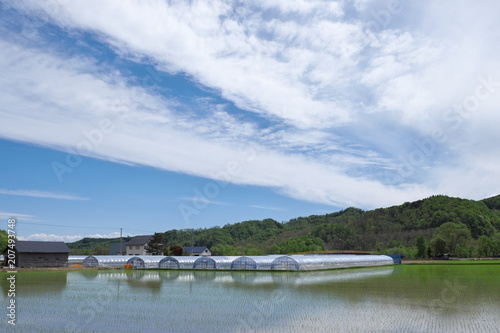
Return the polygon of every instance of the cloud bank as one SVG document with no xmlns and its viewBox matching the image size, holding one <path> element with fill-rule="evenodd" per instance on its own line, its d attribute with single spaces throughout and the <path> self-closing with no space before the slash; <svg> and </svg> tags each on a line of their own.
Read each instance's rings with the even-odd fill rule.
<svg viewBox="0 0 500 333">
<path fill-rule="evenodd" d="M 0 102 L 0 136 L 6 139 L 32 143 L 68 152 L 68 158 L 53 165 L 55 176 L 60 182 L 78 166 L 78 158 L 91 157 L 121 163 L 143 165 L 243 185 L 265 186 L 296 199 L 341 206 L 378 207 L 407 201 L 439 193 L 475 198 L 497 194 L 500 183 L 498 171 L 498 129 L 500 97 L 500 71 L 496 33 L 500 24 L 493 14 L 499 4 L 487 1 L 472 5 L 465 1 L 422 2 L 391 7 L 390 2 L 366 1 L 345 2 L 317 1 L 265 2 L 195 1 L 145 2 L 131 1 L 55 1 L 52 6 L 40 1 L 19 1 L 9 5 L 23 17 L 21 33 L 13 38 L 4 33 L 0 39 Z M 104 45 L 116 61 L 103 61 L 93 53 L 77 54 L 57 48 L 44 32 L 49 28 L 90 48 L 89 38 Z M 161 87 L 163 78 L 181 75 L 211 95 L 194 97 L 188 102 Z M 122 61 L 152 67 L 154 72 L 135 79 L 118 67 Z"/>
</svg>

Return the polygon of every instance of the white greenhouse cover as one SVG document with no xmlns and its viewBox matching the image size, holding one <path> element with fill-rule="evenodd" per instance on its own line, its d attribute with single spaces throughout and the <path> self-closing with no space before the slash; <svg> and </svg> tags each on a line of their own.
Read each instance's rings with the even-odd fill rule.
<svg viewBox="0 0 500 333">
<path fill-rule="evenodd" d="M 310 255 L 277 255 L 255 256 L 139 256 L 121 256 L 117 255 L 111 256 L 88 256 L 83 261 L 83 266 L 90 267 L 100 267 L 123 268 L 125 264 L 130 265 L 134 268 L 151 269 L 183 269 L 244 270 L 285 270 L 289 271 L 298 270 L 320 270 L 353 267 L 364 267 L 388 265 L 394 265 L 394 259 L 385 255 L 367 255 L 345 254 L 326 255 L 320 254 L 312 254 Z"/>
<path fill-rule="evenodd" d="M 201 257 L 198 256 L 170 256 L 162 259 L 159 263 L 159 268 L 170 269 L 193 269 L 195 261 Z"/>
<path fill-rule="evenodd" d="M 240 257 L 236 256 L 204 256 L 202 257 L 198 257 L 194 264 L 194 269 L 216 269 L 227 270 L 231 269 L 231 265 L 233 261 Z"/>
<path fill-rule="evenodd" d="M 240 257 L 233 261 L 231 265 L 231 269 L 236 270 L 271 270 L 272 263 L 277 257 L 281 257 L 283 255 L 269 255 L 265 256 L 244 256 Z"/>
<path fill-rule="evenodd" d="M 89 256 L 83 255 L 69 255 L 68 258 L 68 263 L 72 264 L 83 263 L 83 260 Z"/>
<path fill-rule="evenodd" d="M 82 263 L 84 267 L 101 267 L 122 268 L 126 264 L 128 259 L 132 258 L 133 256 L 108 255 L 91 255 L 84 259 L 83 263 Z"/>
<path fill-rule="evenodd" d="M 394 262 L 391 257 L 384 255 L 290 255 L 286 256 L 282 256 L 274 259 L 271 269 L 276 270 L 318 270 L 338 268 L 363 266 L 364 267 L 371 266 L 392 265 Z"/>
<path fill-rule="evenodd" d="M 147 256 L 135 256 L 127 260 L 126 264 L 132 266 L 132 268 L 159 268 L 159 264 L 162 259 L 167 258 L 164 256 L 156 256 L 151 255 Z"/>
</svg>

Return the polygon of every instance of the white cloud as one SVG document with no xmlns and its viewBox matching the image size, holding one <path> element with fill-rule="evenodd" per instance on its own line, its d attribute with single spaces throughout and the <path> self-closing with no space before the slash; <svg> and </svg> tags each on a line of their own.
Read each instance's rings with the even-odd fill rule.
<svg viewBox="0 0 500 333">
<path fill-rule="evenodd" d="M 187 72 L 203 84 L 220 90 L 223 96 L 235 102 L 242 108 L 277 117 L 300 127 L 318 126 L 323 127 L 346 121 L 349 117 L 347 101 L 339 93 L 337 98 L 319 99 L 316 95 L 324 94 L 326 89 L 334 88 L 339 79 L 335 75 L 323 76 L 326 68 L 331 75 L 334 67 L 341 71 L 343 67 L 351 68 L 351 56 L 358 51 L 364 37 L 360 26 L 354 23 L 334 23 L 323 17 L 329 12 L 336 18 L 340 15 L 339 5 L 320 1 L 312 3 L 298 1 L 285 5 L 276 5 L 283 17 L 280 21 L 266 21 L 264 17 L 266 8 L 256 4 L 243 4 L 235 10 L 227 3 L 214 1 L 209 3 L 196 1 L 189 4 L 178 2 L 168 4 L 161 2 L 137 5 L 135 1 L 121 2 L 119 6 L 112 2 L 87 2 L 71 1 L 47 13 L 60 24 L 68 27 L 89 29 L 95 31 L 126 54 L 147 55 L 154 58 L 162 69 Z M 307 21 L 296 18 L 303 24 L 299 27 L 288 15 L 289 9 L 298 14 L 311 12 L 311 5 L 315 8 L 313 12 L 314 17 Z M 23 4 L 30 8 L 48 10 L 40 3 L 27 1 Z M 261 36 L 276 35 L 272 40 Z"/>
<path fill-rule="evenodd" d="M 266 210 L 281 211 L 286 211 L 286 209 L 282 207 L 278 207 L 263 205 L 250 205 L 250 207 L 258 209 Z"/>
<path fill-rule="evenodd" d="M 24 196 L 42 198 L 54 199 L 71 200 L 88 200 L 88 198 L 78 196 L 71 194 L 51 192 L 35 190 L 11 190 L 0 188 L 0 194 L 7 195 L 20 196 Z"/>
<path fill-rule="evenodd" d="M 264 9 L 276 9 L 284 13 L 300 14 L 302 15 L 319 14 L 328 15 L 334 17 L 341 17 L 344 13 L 342 6 L 340 2 L 317 0 L 291 0 L 286 2 L 278 0 L 271 0 L 266 2 L 254 1 L 250 1 L 253 6 L 260 7 Z"/>
<path fill-rule="evenodd" d="M 26 236 L 20 236 L 19 238 L 20 240 L 41 241 L 60 241 L 69 243 L 74 242 L 80 240 L 84 238 L 115 238 L 120 237 L 120 233 L 116 232 L 105 234 L 89 234 L 67 235 L 62 235 L 39 233 L 33 234 Z M 125 234 L 123 236 L 125 237 L 134 235 L 130 234 Z"/>
<path fill-rule="evenodd" d="M 161 70 L 183 73 L 245 110 L 256 113 L 271 124 L 266 129 L 254 122 L 239 118 L 226 107 L 211 100 L 198 100 L 203 115 L 191 109 L 181 113 L 175 101 L 151 93 L 145 88 L 130 86 L 125 78 L 103 69 L 89 59 L 57 53 L 48 47 L 32 48 L 4 40 L 0 42 L 1 91 L 0 135 L 8 139 L 35 143 L 62 150 L 85 147 L 85 131 L 98 131 L 100 120 L 109 119 L 114 128 L 81 154 L 119 162 L 144 165 L 241 184 L 268 186 L 294 198 L 331 204 L 370 207 L 393 204 L 436 193 L 490 193 L 498 184 L 498 171 L 490 166 L 499 148 L 489 145 L 487 153 L 480 148 L 484 142 L 498 142 L 499 132 L 487 126 L 498 122 L 498 92 L 494 92 L 456 131 L 443 117 L 446 111 L 475 91 L 479 75 L 500 80 L 495 32 L 499 25 L 491 9 L 495 2 L 471 6 L 465 2 L 439 4 L 420 2 L 421 22 L 398 28 L 398 23 L 412 17 L 411 7 L 392 17 L 390 28 L 373 31 L 366 30 L 368 22 L 347 17 L 341 2 L 305 1 L 234 4 L 220 1 L 156 2 L 69 1 L 48 9 L 39 1 L 21 1 L 13 4 L 33 16 L 31 9 L 45 9 L 51 22 L 70 29 L 91 31 L 125 57 L 141 62 L 145 57 Z M 386 170 L 397 170 L 400 156 L 409 160 L 418 149 L 414 140 L 431 138 L 435 129 L 442 129 L 449 138 L 436 144 L 435 156 L 427 156 L 427 163 L 412 166 L 417 170 L 392 187 L 379 175 Z M 480 171 L 491 181 L 487 188 L 472 188 L 474 178 Z M 468 188 L 457 189 L 457 174 L 468 171 Z M 358 1 L 354 4 L 361 10 L 371 3 Z M 473 34 L 463 29 L 474 22 Z M 268 8 L 276 12 L 272 17 L 266 16 Z M 470 157 L 478 158 L 471 164 Z"/>
<path fill-rule="evenodd" d="M 384 187 L 376 181 L 363 179 L 353 179 L 344 175 L 335 167 L 322 164 L 296 154 L 282 153 L 253 142 L 249 137 L 247 142 L 210 140 L 194 131 L 183 131 L 180 119 L 169 109 L 167 101 L 147 94 L 144 90 L 139 94 L 134 94 L 139 88 L 126 86 L 120 77 L 109 78 L 109 82 L 104 81 L 102 73 L 97 77 L 82 71 L 89 62 L 72 59 L 61 59 L 53 55 L 38 53 L 2 42 L 2 59 L 12 59 L 7 63 L 1 63 L 5 80 L 16 82 L 15 87 L 5 85 L 6 89 L 0 93 L 4 108 L 0 110 L 3 120 L 0 126 L 0 132 L 3 137 L 14 140 L 32 142 L 54 148 L 113 161 L 144 165 L 242 184 L 249 184 L 281 188 L 283 193 L 299 199 L 331 204 L 346 203 L 372 206 L 382 202 L 378 195 L 361 195 L 372 190 L 384 191 Z M 92 145 L 85 134 L 99 130 L 102 119 L 110 119 L 113 129 L 105 133 Z M 420 192 L 408 195 L 398 190 L 391 191 L 396 197 L 417 198 Z M 135 95 L 132 104 L 126 104 L 131 99 L 125 99 L 124 104 L 118 107 L 116 102 Z M 227 177 L 228 164 L 236 164 L 236 169 Z M 389 194 L 382 203 L 394 202 L 395 198 Z M 62 178 L 71 177 L 71 173 L 63 173 Z M 204 123 L 201 118 L 198 122 L 202 128 Z M 32 68 L 28 75 L 24 68 Z M 65 164 L 65 160 L 53 162 Z M 94 68 L 91 64 L 88 72 Z M 38 112 L 43 107 L 44 113 Z"/>
<path fill-rule="evenodd" d="M 230 205 L 227 203 L 208 199 L 206 195 L 200 192 L 200 195 L 191 197 L 179 197 L 175 199 L 188 202 L 193 203 L 193 206 L 197 207 L 198 206 L 214 205 L 225 206 Z"/>
<path fill-rule="evenodd" d="M 14 218 L 19 221 L 38 221 L 40 222 L 41 220 L 36 219 L 36 216 L 28 214 L 19 213 L 9 212 L 0 211 L 0 219 L 4 219 L 4 220 L 12 218 Z"/>
</svg>

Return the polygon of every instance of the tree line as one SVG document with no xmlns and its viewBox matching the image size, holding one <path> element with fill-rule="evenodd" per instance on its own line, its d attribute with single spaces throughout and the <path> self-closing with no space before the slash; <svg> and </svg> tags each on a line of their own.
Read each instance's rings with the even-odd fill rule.
<svg viewBox="0 0 500 333">
<path fill-rule="evenodd" d="M 485 256 L 500 256 L 500 195 L 477 201 L 439 195 L 412 202 L 407 202 L 401 205 L 366 211 L 352 207 L 335 213 L 295 218 L 285 222 L 279 222 L 273 219 L 253 220 L 209 228 L 170 230 L 158 234 L 157 243 L 161 244 L 164 254 L 172 253 L 171 246 L 207 246 L 214 255 L 244 255 L 281 254 L 301 252 L 328 251 L 369 251 L 373 253 L 402 254 L 409 258 L 439 257 L 448 254 L 466 257 Z M 79 251 L 94 252 L 82 241 L 77 242 Z M 105 246 L 101 244 L 94 248 L 103 251 Z M 98 244 L 98 240 L 92 239 L 87 244 Z"/>
<path fill-rule="evenodd" d="M 398 253 L 410 258 L 438 257 L 449 254 L 465 257 L 482 256 L 500 256 L 500 196 L 477 201 L 456 198 L 440 195 L 400 205 L 367 211 L 355 208 L 350 208 L 330 214 L 299 217 L 283 223 L 271 219 L 246 221 L 219 227 L 195 229 L 170 230 L 163 233 L 163 241 L 167 250 L 171 245 L 188 246 L 208 246 L 214 255 L 253 255 L 324 251 L 369 251 L 375 253 Z"/>
</svg>

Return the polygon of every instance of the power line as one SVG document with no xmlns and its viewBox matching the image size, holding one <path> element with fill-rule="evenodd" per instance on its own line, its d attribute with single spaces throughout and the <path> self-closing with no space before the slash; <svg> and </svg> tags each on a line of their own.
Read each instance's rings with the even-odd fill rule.
<svg viewBox="0 0 500 333">
<path fill-rule="evenodd" d="M 77 228 L 96 229 L 118 229 L 120 228 L 108 227 L 98 227 L 82 226 L 78 226 L 62 225 L 50 224 L 46 224 L 27 222 L 22 221 L 20 224 L 28 224 L 42 226 L 62 227 L 73 228 Z"/>
<path fill-rule="evenodd" d="M 60 227 L 67 228 L 71 228 L 92 229 L 104 229 L 109 230 L 120 229 L 122 228 L 116 227 L 102 227 L 82 226 L 61 225 L 53 224 L 43 224 L 39 223 L 27 222 L 22 221 L 21 224 L 28 224 L 42 226 Z M 156 232 L 154 231 L 139 230 L 137 229 L 123 228 L 125 230 L 152 233 Z"/>
<path fill-rule="evenodd" d="M 150 231 L 143 230 L 133 229 L 127 228 L 123 228 L 123 230 L 137 231 L 150 233 L 154 233 L 157 231 L 152 231 L 148 230 Z"/>
</svg>

